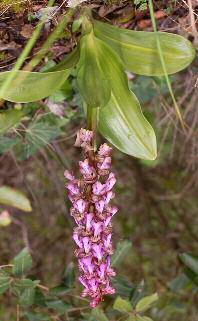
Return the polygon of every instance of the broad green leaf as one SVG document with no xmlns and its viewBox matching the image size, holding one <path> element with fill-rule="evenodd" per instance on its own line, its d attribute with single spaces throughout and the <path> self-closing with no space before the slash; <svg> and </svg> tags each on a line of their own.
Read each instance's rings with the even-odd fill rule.
<svg viewBox="0 0 198 321">
<path fill-rule="evenodd" d="M 123 61 L 125 66 L 126 70 L 131 71 L 137 74 L 152 76 L 160 76 L 164 75 L 157 47 L 156 38 L 156 34 L 153 32 L 136 31 L 123 29 L 101 22 L 95 21 L 94 28 L 95 35 L 105 42 L 114 49 Z M 167 73 L 172 74 L 186 68 L 191 63 L 195 56 L 195 50 L 192 45 L 191 42 L 178 35 L 162 32 L 158 32 L 158 35 L 166 67 Z"/>
<path fill-rule="evenodd" d="M 0 189 L 0 204 L 2 204 L 14 207 L 24 211 L 28 212 L 32 211 L 31 205 L 29 199 L 21 192 L 8 186 L 1 186 Z"/>
<path fill-rule="evenodd" d="M 97 307 L 93 309 L 92 308 L 91 315 L 91 320 L 96 321 L 108 321 L 108 319 L 104 312 L 102 311 L 104 310 L 102 310 Z"/>
<path fill-rule="evenodd" d="M 118 57 L 111 49 L 111 48 L 101 43 L 100 48 L 100 54 L 104 62 L 103 66 L 103 70 L 107 78 L 109 78 L 112 91 L 111 94 L 111 98 L 107 105 L 99 110 L 99 130 L 104 137 L 120 150 L 125 153 L 140 158 L 152 160 L 156 158 L 157 151 L 155 134 L 153 129 L 142 113 L 140 105 L 135 95 L 129 90 L 127 77 L 123 69 L 123 67 Z"/>
<path fill-rule="evenodd" d="M 110 98 L 111 92 L 110 84 L 108 78 L 104 73 L 103 67 L 102 67 L 105 62 L 103 59 L 103 55 L 101 55 L 101 48 L 100 50 L 101 43 L 94 35 L 92 31 L 90 33 L 82 37 L 81 41 L 80 54 L 80 58 L 78 66 L 77 78 L 77 82 L 79 90 L 87 105 L 91 107 L 102 107 L 106 105 Z"/>
<path fill-rule="evenodd" d="M 124 313 L 128 313 L 132 312 L 132 308 L 133 309 L 131 304 L 130 302 L 125 300 L 120 297 L 117 297 L 114 303 L 113 307 L 114 309 Z"/>
<path fill-rule="evenodd" d="M 51 321 L 51 319 L 46 315 L 39 313 L 28 312 L 24 315 L 28 320 L 29 321 Z"/>
<path fill-rule="evenodd" d="M 10 71 L 0 73 L 0 98 L 10 101 L 15 102 L 19 102 L 23 103 L 37 101 L 47 97 L 51 95 L 55 91 L 61 87 L 68 77 L 73 67 L 78 61 L 78 50 L 76 50 L 68 55 L 61 63 L 56 66 L 51 68 L 48 72 L 40 72 L 18 71 Z M 9 84 L 6 90 L 1 89 L 5 81 L 12 73 L 13 75 L 13 80 Z"/>
<path fill-rule="evenodd" d="M 28 307 L 32 305 L 33 305 L 35 296 L 35 288 L 33 287 L 28 287 L 30 288 L 26 288 L 22 293 L 19 299 L 19 301 L 20 305 L 24 307 Z"/>
<path fill-rule="evenodd" d="M 32 266 L 32 259 L 27 248 L 24 248 L 13 260 L 13 267 L 12 271 L 14 275 L 18 276 L 22 276 L 27 273 Z"/>
<path fill-rule="evenodd" d="M 182 262 L 196 274 L 198 274 L 198 257 L 185 253 L 181 254 L 179 256 Z"/>
<path fill-rule="evenodd" d="M 130 241 L 126 240 L 123 241 L 118 243 L 115 251 L 111 259 L 111 264 L 112 266 L 116 266 L 120 264 L 119 263 L 123 261 L 123 260 L 128 254 L 131 249 L 132 245 L 132 243 Z"/>
<path fill-rule="evenodd" d="M 0 294 L 2 294 L 6 292 L 9 287 L 10 281 L 10 279 L 8 275 L 6 275 L 6 273 L 0 271 Z"/>
<path fill-rule="evenodd" d="M 137 304 L 135 309 L 136 309 L 137 312 L 142 312 L 148 310 L 158 299 L 158 295 L 159 294 L 155 293 L 149 296 L 147 296 L 141 299 L 140 300 Z"/>
<path fill-rule="evenodd" d="M 2 134 L 6 132 L 17 124 L 21 119 L 24 115 L 24 111 L 22 110 L 11 109 L 0 113 L 0 134 Z"/>
</svg>

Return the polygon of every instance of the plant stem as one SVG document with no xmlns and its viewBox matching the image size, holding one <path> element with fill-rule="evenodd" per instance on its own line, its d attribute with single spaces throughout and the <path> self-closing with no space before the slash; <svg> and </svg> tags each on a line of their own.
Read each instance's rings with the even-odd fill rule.
<svg viewBox="0 0 198 321">
<path fill-rule="evenodd" d="M 90 107 L 92 106 L 87 106 L 87 129 L 93 131 L 93 148 L 95 152 L 97 148 L 96 137 L 98 123 L 99 107 L 95 108 Z"/>
<path fill-rule="evenodd" d="M 175 98 L 171 84 L 167 73 L 166 66 L 164 59 L 163 54 L 161 47 L 160 40 L 158 34 L 156 23 L 154 15 L 153 1 L 151 0 L 149 0 L 149 7 L 150 13 L 153 29 L 156 35 L 157 47 L 159 53 L 160 59 L 164 74 L 168 89 L 169 89 L 170 95 L 172 99 L 176 112 L 181 124 L 184 131 L 185 131 L 184 123 L 182 117 L 179 107 Z"/>
</svg>

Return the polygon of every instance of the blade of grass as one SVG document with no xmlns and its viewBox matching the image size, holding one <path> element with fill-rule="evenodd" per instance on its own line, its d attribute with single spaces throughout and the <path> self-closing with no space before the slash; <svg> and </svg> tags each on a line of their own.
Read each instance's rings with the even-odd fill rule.
<svg viewBox="0 0 198 321">
<path fill-rule="evenodd" d="M 171 97 L 178 117 L 182 127 L 185 132 L 185 129 L 184 122 L 179 108 L 179 107 L 175 98 L 171 84 L 167 73 L 166 66 L 164 59 L 163 54 L 161 47 L 160 40 L 159 40 L 157 28 L 155 19 L 154 14 L 153 1 L 151 0 L 149 0 L 149 9 L 152 23 L 153 29 L 156 35 L 156 39 L 158 51 L 159 53 L 160 59 L 164 73 L 165 78 L 170 94 Z"/>
</svg>

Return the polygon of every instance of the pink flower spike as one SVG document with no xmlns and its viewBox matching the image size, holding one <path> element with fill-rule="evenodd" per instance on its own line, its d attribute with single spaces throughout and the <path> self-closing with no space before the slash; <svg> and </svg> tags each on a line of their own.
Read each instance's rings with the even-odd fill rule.
<svg viewBox="0 0 198 321">
<path fill-rule="evenodd" d="M 86 255 L 90 250 L 91 246 L 91 242 L 89 237 L 83 237 L 82 240 L 84 248 Z"/>
<path fill-rule="evenodd" d="M 75 177 L 67 170 L 65 170 L 64 173 L 65 178 L 71 181 L 75 179 Z"/>
<path fill-rule="evenodd" d="M 94 252 L 94 256 L 99 260 L 97 261 L 101 261 L 104 253 L 103 246 L 102 244 L 93 244 L 92 248 Z"/>
<path fill-rule="evenodd" d="M 113 216 L 117 211 L 117 207 L 109 205 L 114 196 L 112 189 L 116 181 L 115 175 L 111 171 L 111 152 L 112 148 L 105 143 L 99 147 L 98 152 L 93 149 L 93 132 L 82 128 L 77 132 L 76 146 L 82 147 L 85 156 L 83 160 L 79 162 L 80 176 L 78 180 L 70 171 L 66 170 L 64 174 L 67 180 L 66 187 L 68 196 L 72 204 L 70 211 L 71 216 L 75 219 L 76 226 L 73 233 L 73 238 L 77 246 L 74 253 L 78 261 L 78 266 L 80 273 L 79 280 L 84 288 L 81 294 L 82 297 L 90 296 L 90 306 L 94 309 L 103 299 L 103 295 L 108 294 L 112 294 L 116 291 L 110 284 L 110 277 L 115 276 L 115 272 L 110 266 L 110 257 L 113 253 L 112 240 L 112 227 L 111 220 Z"/>
</svg>

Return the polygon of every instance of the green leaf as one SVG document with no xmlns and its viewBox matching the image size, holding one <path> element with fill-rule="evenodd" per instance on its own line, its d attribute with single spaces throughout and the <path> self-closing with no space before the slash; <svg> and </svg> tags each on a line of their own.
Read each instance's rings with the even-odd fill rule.
<svg viewBox="0 0 198 321">
<path fill-rule="evenodd" d="M 22 292 L 22 293 L 19 300 L 20 305 L 24 307 L 28 307 L 32 305 L 33 305 L 35 296 L 35 289 L 34 287 L 30 287 L 26 289 Z"/>
<path fill-rule="evenodd" d="M 71 308 L 71 305 L 67 304 L 60 300 L 55 300 L 51 301 L 47 301 L 46 303 L 47 307 L 54 310 L 59 314 L 60 314 L 60 315 L 65 313 L 65 312 Z"/>
<path fill-rule="evenodd" d="M 198 274 L 198 257 L 185 253 L 181 254 L 180 253 L 179 257 L 184 264 L 186 266 L 192 270 L 195 274 Z"/>
<path fill-rule="evenodd" d="M 116 266 L 120 264 L 120 262 L 122 262 L 124 258 L 128 255 L 130 250 L 131 250 L 132 244 L 130 241 L 126 240 L 123 241 L 118 243 L 115 251 L 111 259 L 111 264 L 112 266 Z"/>
<path fill-rule="evenodd" d="M 141 299 L 140 300 L 137 304 L 135 309 L 136 309 L 137 312 L 142 312 L 148 310 L 158 299 L 158 295 L 159 294 L 155 293 L 149 296 L 147 296 Z"/>
<path fill-rule="evenodd" d="M 198 286 L 198 274 L 196 273 L 191 269 L 187 267 L 184 269 L 185 276 L 186 275 L 189 279 L 189 280 L 197 286 Z"/>
<path fill-rule="evenodd" d="M 25 290 L 23 289 L 31 288 L 36 286 L 35 282 L 30 279 L 23 278 L 25 279 L 16 280 L 14 284 L 15 288 L 16 287 L 21 291 Z"/>
<path fill-rule="evenodd" d="M 61 135 L 62 132 L 59 128 L 41 120 L 39 121 L 31 122 L 26 131 L 25 140 L 26 140 L 25 151 L 27 157 L 33 154 L 40 148 L 46 145 L 52 140 Z"/>
<path fill-rule="evenodd" d="M 61 87 L 61 86 L 70 74 L 70 70 L 65 70 L 61 71 L 51 72 L 40 73 L 42 72 L 37 72 L 17 71 L 15 76 L 6 90 L 0 94 L 0 98 L 13 102 L 18 102 L 23 103 L 37 101 L 47 97 L 56 90 Z M 6 79 L 12 71 L 7 71 L 9 72 L 4 72 L 0 73 L 0 86 L 2 86 Z"/>
<path fill-rule="evenodd" d="M 24 316 L 27 317 L 28 321 L 50 321 L 50 318 L 46 315 L 39 313 L 26 312 Z"/>
<path fill-rule="evenodd" d="M 13 260 L 13 267 L 12 271 L 14 275 L 18 276 L 22 276 L 27 273 L 32 266 L 32 259 L 27 248 L 24 248 Z"/>
<path fill-rule="evenodd" d="M 13 146 L 17 144 L 18 141 L 19 143 L 19 138 L 15 137 L 17 138 L 11 138 L 4 136 L 0 136 L 0 154 L 2 154 L 7 151 L 11 149 Z"/>
<path fill-rule="evenodd" d="M 172 291 L 177 293 L 178 292 L 184 289 L 191 284 L 191 282 L 189 278 L 187 277 L 185 273 L 183 273 L 179 275 L 170 282 L 169 281 L 168 286 Z"/>
<path fill-rule="evenodd" d="M 124 313 L 128 313 L 132 312 L 132 308 L 133 309 L 131 304 L 130 302 L 125 300 L 120 297 L 117 297 L 114 303 L 113 307 L 114 309 Z"/>
<path fill-rule="evenodd" d="M 81 41 L 80 56 L 80 60 L 78 66 L 77 78 L 77 82 L 79 90 L 87 105 L 94 107 L 102 107 L 106 105 L 110 98 L 111 90 L 109 80 L 106 76 L 103 69 L 103 65 L 105 62 L 103 58 L 101 46 L 101 41 L 94 37 L 93 32 L 90 32 L 89 34 L 82 37 Z"/>
<path fill-rule="evenodd" d="M 22 110 L 11 109 L 0 113 L 0 134 L 2 134 L 6 132 L 16 125 L 16 124 L 20 122 L 21 119 L 24 115 L 24 111 Z M 1 139 L 2 141 L 2 138 Z"/>
<path fill-rule="evenodd" d="M 120 150 L 125 153 L 137 157 L 152 160 L 156 158 L 157 151 L 156 150 L 156 138 L 153 129 L 142 113 L 140 105 L 135 95 L 129 90 L 127 77 L 125 73 L 118 57 L 109 47 L 104 44 L 100 46 L 101 51 L 100 54 L 103 58 L 104 64 L 103 63 L 104 72 L 111 82 L 111 98 L 107 105 L 99 110 L 99 130 L 104 137 Z"/>
<path fill-rule="evenodd" d="M 2 271 L 2 273 L 0 270 L 0 294 L 2 294 L 6 292 L 9 287 L 10 283 L 10 278 L 7 274 Z"/>
<path fill-rule="evenodd" d="M 26 196 L 21 192 L 8 186 L 1 186 L 0 189 L 0 203 L 6 205 L 14 207 L 27 212 L 33 211 L 32 210 L 30 202 Z"/>
<path fill-rule="evenodd" d="M 63 274 L 62 279 L 62 285 L 63 285 L 68 288 L 70 289 L 74 287 L 75 277 L 75 267 L 73 262 L 70 262 L 66 268 Z"/>
<path fill-rule="evenodd" d="M 145 285 L 144 280 L 141 280 L 141 281 L 135 288 L 133 292 L 131 297 L 131 301 L 134 308 L 136 306 L 137 302 L 145 296 Z"/>
<path fill-rule="evenodd" d="M 77 62 L 79 57 L 79 53 L 77 49 L 70 54 L 58 65 L 53 67 L 46 72 L 42 72 L 14 71 L 13 79 L 6 90 L 0 90 L 0 98 L 10 101 L 15 102 L 21 102 L 21 103 L 37 101 L 50 96 L 54 92 L 61 87 L 68 77 L 72 69 Z M 0 87 L 4 84 L 5 80 L 13 73 L 13 71 L 9 71 L 0 73 Z"/>
<path fill-rule="evenodd" d="M 134 285 L 130 282 L 124 277 L 120 275 L 116 276 L 117 277 L 112 278 L 112 284 L 115 289 L 116 289 L 116 293 L 117 295 L 127 299 L 131 298 L 131 296 L 135 289 Z"/>
<path fill-rule="evenodd" d="M 92 309 L 91 314 L 91 320 L 96 321 L 108 321 L 108 318 L 107 317 L 103 311 L 104 310 L 102 310 L 97 307 L 97 308 Z"/>
<path fill-rule="evenodd" d="M 164 75 L 157 47 L 156 38 L 156 34 L 152 32 L 137 31 L 122 29 L 102 22 L 94 21 L 94 31 L 97 37 L 106 42 L 113 49 L 114 49 L 123 61 L 126 69 L 135 73 L 138 74 L 150 76 L 160 76 Z M 178 35 L 162 32 L 158 32 L 161 47 L 168 74 L 172 74 L 186 68 L 191 63 L 195 56 L 195 50 L 192 45 L 191 42 Z"/>
</svg>

